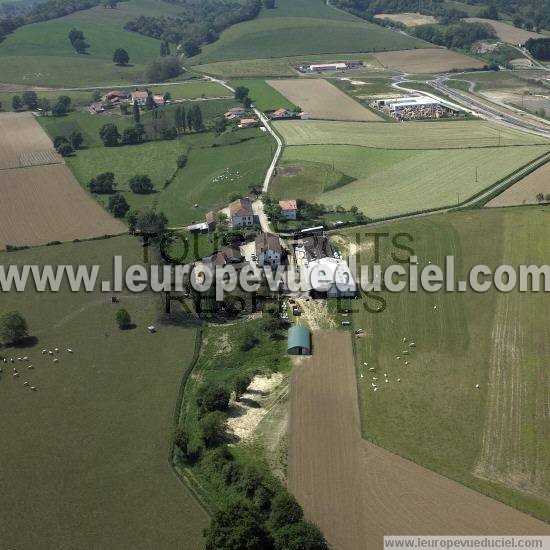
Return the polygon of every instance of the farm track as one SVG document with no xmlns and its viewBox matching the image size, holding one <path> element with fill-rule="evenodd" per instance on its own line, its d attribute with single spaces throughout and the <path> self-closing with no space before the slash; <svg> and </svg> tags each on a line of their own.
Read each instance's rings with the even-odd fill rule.
<svg viewBox="0 0 550 550">
<path fill-rule="evenodd" d="M 383 535 L 395 534 L 532 534 L 550 534 L 550 526 L 369 443 L 361 438 L 354 361 L 349 333 L 341 331 L 324 331 L 314 333 L 313 357 L 304 360 L 292 373 L 290 387 L 290 420 L 288 469 L 289 487 L 304 508 L 307 517 L 319 525 L 334 548 L 344 550 L 381 547 Z"/>
</svg>

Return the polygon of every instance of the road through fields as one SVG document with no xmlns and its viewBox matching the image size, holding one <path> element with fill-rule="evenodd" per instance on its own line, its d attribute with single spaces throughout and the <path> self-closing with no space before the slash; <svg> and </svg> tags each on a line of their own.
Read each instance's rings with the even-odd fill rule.
<svg viewBox="0 0 550 550">
<path fill-rule="evenodd" d="M 288 470 L 289 488 L 304 508 L 307 518 L 319 525 L 333 548 L 340 550 L 381 549 L 384 535 L 462 534 L 467 535 L 550 535 L 550 526 L 376 446 L 361 438 L 353 353 L 349 333 L 341 331 L 323 331 L 314 333 L 313 357 L 305 359 L 292 373 L 290 387 L 290 420 Z"/>
</svg>

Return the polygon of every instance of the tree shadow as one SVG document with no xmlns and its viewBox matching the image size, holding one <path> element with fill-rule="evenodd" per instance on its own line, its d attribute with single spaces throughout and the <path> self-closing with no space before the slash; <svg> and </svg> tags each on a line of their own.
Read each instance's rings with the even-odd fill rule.
<svg viewBox="0 0 550 550">
<path fill-rule="evenodd" d="M 16 343 L 8 345 L 3 349 L 23 349 L 35 347 L 39 341 L 36 336 L 27 336 L 21 340 Z"/>
</svg>

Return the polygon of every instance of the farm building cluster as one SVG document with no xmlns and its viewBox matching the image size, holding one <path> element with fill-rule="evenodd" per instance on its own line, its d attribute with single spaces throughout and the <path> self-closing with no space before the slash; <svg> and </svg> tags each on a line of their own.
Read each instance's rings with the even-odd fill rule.
<svg viewBox="0 0 550 550">
<path fill-rule="evenodd" d="M 211 211 L 206 214 L 205 221 L 186 227 L 190 233 L 211 233 L 220 228 L 235 232 L 235 238 L 229 243 L 195 263 L 211 269 L 230 265 L 238 270 L 250 265 L 259 268 L 268 266 L 274 268 L 293 265 L 298 273 L 302 286 L 299 292 L 292 290 L 289 281 L 289 270 L 285 269 L 282 290 L 289 294 L 319 298 L 354 297 L 357 292 L 356 284 L 348 264 L 332 246 L 320 227 L 301 230 L 291 236 L 282 237 L 274 233 L 262 231 L 258 214 L 254 209 L 250 198 L 239 198 L 218 212 Z M 282 219 L 295 219 L 298 209 L 297 200 L 284 200 L 279 203 Z"/>
<path fill-rule="evenodd" d="M 152 102 L 157 106 L 161 106 L 170 102 L 169 96 L 163 95 L 154 95 L 149 91 L 136 89 L 132 91 L 121 89 L 109 91 L 103 95 L 99 101 L 91 103 L 88 108 L 90 113 L 95 114 L 102 113 L 107 109 L 115 107 L 122 104 L 132 105 L 136 104 L 142 107 L 146 105 L 149 96 L 151 96 Z"/>
<path fill-rule="evenodd" d="M 375 99 L 370 106 L 400 121 L 405 120 L 439 119 L 465 116 L 466 112 L 459 107 L 439 99 L 428 96 L 417 95 L 389 98 Z"/>
<path fill-rule="evenodd" d="M 351 60 L 353 61 L 332 62 L 317 64 L 309 64 L 307 63 L 296 66 L 295 68 L 299 71 L 303 73 L 314 73 L 327 72 L 344 71 L 354 69 L 358 69 L 363 67 L 363 62 L 358 60 Z"/>
</svg>

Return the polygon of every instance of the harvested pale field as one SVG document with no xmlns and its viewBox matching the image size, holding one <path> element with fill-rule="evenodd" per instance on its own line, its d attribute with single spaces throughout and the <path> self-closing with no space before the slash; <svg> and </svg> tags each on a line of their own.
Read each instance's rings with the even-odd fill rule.
<svg viewBox="0 0 550 550">
<path fill-rule="evenodd" d="M 538 169 L 518 182 L 490 201 L 485 205 L 488 207 L 501 207 L 528 204 L 538 204 L 537 195 L 541 193 L 546 196 L 550 194 L 550 163 L 548 163 Z"/>
<path fill-rule="evenodd" d="M 331 120 L 369 122 L 382 120 L 380 117 L 351 98 L 327 81 L 319 79 L 307 80 L 303 79 L 268 80 L 268 84 L 278 91 L 294 104 L 299 106 L 313 118 Z"/>
<path fill-rule="evenodd" d="M 436 18 L 432 16 L 428 15 L 424 15 L 419 13 L 408 13 L 386 14 L 383 13 L 375 15 L 375 18 L 382 19 L 388 19 L 402 23 L 408 26 L 414 26 L 433 23 L 437 22 Z"/>
<path fill-rule="evenodd" d="M 396 124 L 363 123 L 339 121 L 289 121 L 274 122 L 274 127 L 281 134 L 287 145 L 354 145 L 384 149 L 447 149 L 477 147 L 491 147 L 521 145 L 550 144 L 548 139 L 525 133 L 483 121 L 419 122 L 414 121 Z"/>
<path fill-rule="evenodd" d="M 16 168 L 41 164 L 60 163 L 63 159 L 54 151 L 52 142 L 31 113 L 0 113 L 0 169 Z"/>
<path fill-rule="evenodd" d="M 381 548 L 383 535 L 474 534 L 550 534 L 550 526 L 371 444 L 361 438 L 353 353 L 349 334 L 342 331 L 314 332 L 314 355 L 299 366 L 292 372 L 290 390 L 290 423 L 288 469 L 289 488 L 303 506 L 308 519 L 318 524 L 333 547 L 339 550 L 352 550 L 366 548 Z"/>
<path fill-rule="evenodd" d="M 125 226 L 113 218 L 84 191 L 64 163 L 52 165 L 0 171 L 0 191 L 2 198 L 0 202 L 0 249 L 8 244 L 21 246 L 42 244 L 56 240 L 62 241 L 95 237 L 110 234 L 117 234 L 125 231 Z"/>
<path fill-rule="evenodd" d="M 380 63 L 386 68 L 391 70 L 402 71 L 408 73 L 435 73 L 446 72 L 455 69 L 459 70 L 483 68 L 484 64 L 480 61 L 469 56 L 445 49 L 439 48 L 432 48 L 428 49 L 420 49 L 401 51 L 384 52 L 374 54 Z"/>
<path fill-rule="evenodd" d="M 474 17 L 466 18 L 466 21 L 471 22 L 485 23 L 490 25 L 495 31 L 499 39 L 505 42 L 513 44 L 522 44 L 531 38 L 544 38 L 544 35 L 537 33 L 514 27 L 514 26 L 503 22 L 494 20 Z"/>
</svg>

